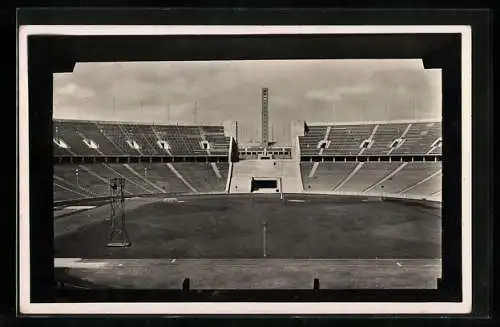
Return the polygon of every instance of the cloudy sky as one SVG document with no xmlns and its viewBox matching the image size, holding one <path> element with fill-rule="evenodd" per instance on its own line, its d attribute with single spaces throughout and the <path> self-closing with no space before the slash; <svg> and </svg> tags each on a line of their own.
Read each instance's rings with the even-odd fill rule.
<svg viewBox="0 0 500 327">
<path fill-rule="evenodd" d="M 394 119 L 431 118 L 441 119 L 441 70 L 424 70 L 421 60 L 267 60 L 262 61 L 141 62 L 137 63 L 78 63 L 73 73 L 55 74 L 54 79 L 54 118 L 61 119 L 106 120 L 191 124 L 196 123 L 219 123 L 225 120 L 239 120 L 241 141 L 259 140 L 260 132 L 261 87 L 269 87 L 269 108 L 270 132 L 276 141 L 289 141 L 289 121 L 299 119 L 311 122 L 335 121 L 339 122 Z"/>
</svg>

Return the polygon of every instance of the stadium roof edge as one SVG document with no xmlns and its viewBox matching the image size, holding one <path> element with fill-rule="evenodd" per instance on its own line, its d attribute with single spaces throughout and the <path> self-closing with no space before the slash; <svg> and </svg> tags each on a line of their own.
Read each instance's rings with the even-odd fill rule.
<svg viewBox="0 0 500 327">
<path fill-rule="evenodd" d="M 201 126 L 210 126 L 223 127 L 222 121 L 220 124 L 212 123 L 191 124 L 177 123 L 165 123 L 145 122 L 123 121 L 116 121 L 94 120 L 90 120 L 68 119 L 59 119 L 53 118 L 53 122 L 65 122 L 88 123 L 94 123 L 96 122 L 102 124 L 124 124 L 143 125 L 147 125 L 170 126 L 190 126 L 194 127 Z"/>
<path fill-rule="evenodd" d="M 361 121 L 339 122 L 304 122 L 309 126 L 325 126 L 346 125 L 363 125 L 386 124 L 399 124 L 422 123 L 430 123 L 443 122 L 439 119 L 408 119 L 406 120 L 372 121 Z"/>
</svg>

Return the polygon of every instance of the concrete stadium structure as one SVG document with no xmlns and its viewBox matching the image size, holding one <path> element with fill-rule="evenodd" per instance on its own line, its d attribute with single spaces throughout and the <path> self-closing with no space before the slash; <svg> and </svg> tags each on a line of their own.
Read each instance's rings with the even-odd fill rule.
<svg viewBox="0 0 500 327">
<path fill-rule="evenodd" d="M 238 145 L 237 122 L 226 122 L 218 126 L 201 126 L 165 125 L 59 120 L 54 120 L 54 203 L 107 196 L 109 178 L 116 177 L 126 178 L 126 196 L 168 194 L 243 193 L 261 192 L 338 194 L 440 200 L 441 180 L 441 124 L 437 121 L 417 121 L 334 123 L 319 123 L 291 122 L 291 145 L 273 149 L 273 145 L 240 149 Z M 252 187 L 261 180 L 272 182 L 265 187 Z"/>
<path fill-rule="evenodd" d="M 250 289 L 269 288 L 308 289 L 314 274 L 326 288 L 412 288 L 435 289 L 437 279 L 441 277 L 441 123 L 437 121 L 406 121 L 329 123 L 291 122 L 289 144 L 278 144 L 268 140 L 268 90 L 262 89 L 262 142 L 258 144 L 239 144 L 238 123 L 230 120 L 217 125 L 171 125 L 118 122 L 54 120 L 53 151 L 54 222 L 56 279 L 70 285 L 78 284 L 81 288 L 141 288 L 170 289 L 178 287 L 185 278 L 190 278 L 197 289 Z M 126 209 L 128 232 L 132 246 L 112 249 L 108 248 L 109 220 L 110 178 L 122 178 L 125 182 L 123 205 Z"/>
</svg>

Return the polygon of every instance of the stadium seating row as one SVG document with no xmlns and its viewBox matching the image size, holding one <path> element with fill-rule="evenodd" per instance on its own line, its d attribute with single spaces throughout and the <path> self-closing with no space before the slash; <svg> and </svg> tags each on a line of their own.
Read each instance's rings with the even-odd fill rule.
<svg viewBox="0 0 500 327">
<path fill-rule="evenodd" d="M 373 194 L 397 194 L 427 197 L 433 196 L 439 193 L 441 189 L 441 162 L 315 162 L 302 162 L 301 167 L 302 180 L 305 191 L 331 191 Z"/>
<path fill-rule="evenodd" d="M 202 193 L 225 192 L 229 168 L 229 163 L 177 163 L 173 164 L 153 163 L 131 163 L 128 164 L 54 165 L 54 201 L 58 201 L 109 196 L 110 192 L 109 183 L 109 178 L 120 177 L 125 178 L 125 195 L 143 195 L 163 193 Z"/>
<path fill-rule="evenodd" d="M 412 155 L 441 154 L 441 139 L 442 135 L 440 122 L 417 122 L 413 123 L 395 123 L 373 124 L 339 125 L 334 125 L 308 126 L 308 131 L 304 136 L 300 136 L 299 140 L 301 155 Z"/>
<path fill-rule="evenodd" d="M 85 121 L 53 120 L 54 144 L 54 156 L 68 155 L 89 156 L 112 155 L 225 155 L 229 152 L 230 137 L 224 136 L 224 126 L 194 126 L 137 124 L 113 122 L 93 122 Z"/>
<path fill-rule="evenodd" d="M 58 165 L 54 165 L 54 201 L 58 201 L 96 197 L 104 197 L 109 195 L 109 177 L 124 177 L 126 182 L 125 195 L 143 195 L 165 193 L 179 194 L 221 192 L 225 192 L 229 169 L 229 163 L 177 163 L 173 164 L 153 163 L 132 163 L 128 164 Z M 304 162 L 300 164 L 302 181 L 305 191 L 331 191 L 373 194 L 397 194 L 427 197 L 437 195 L 441 189 L 441 162 Z"/>
</svg>

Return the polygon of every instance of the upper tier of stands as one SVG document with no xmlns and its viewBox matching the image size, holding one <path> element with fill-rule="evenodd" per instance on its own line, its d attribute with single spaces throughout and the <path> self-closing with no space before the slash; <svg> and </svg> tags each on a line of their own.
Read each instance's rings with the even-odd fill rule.
<svg viewBox="0 0 500 327">
<path fill-rule="evenodd" d="M 399 155 L 424 155 L 428 154 L 441 155 L 441 142 L 442 134 L 440 121 L 428 122 L 408 122 L 355 124 L 309 125 L 304 136 L 299 136 L 300 151 L 302 156 L 327 155 Z"/>
<path fill-rule="evenodd" d="M 130 123 L 86 121 L 53 120 L 54 156 L 122 156 L 177 155 L 186 156 L 209 155 L 227 155 L 229 151 L 230 137 L 225 136 L 223 126 L 201 126 L 134 124 Z"/>
</svg>

